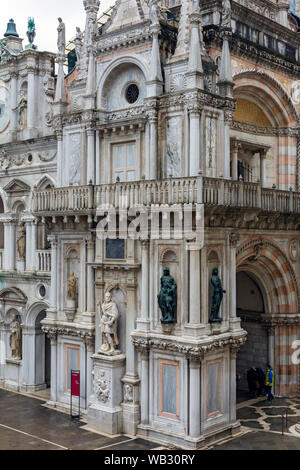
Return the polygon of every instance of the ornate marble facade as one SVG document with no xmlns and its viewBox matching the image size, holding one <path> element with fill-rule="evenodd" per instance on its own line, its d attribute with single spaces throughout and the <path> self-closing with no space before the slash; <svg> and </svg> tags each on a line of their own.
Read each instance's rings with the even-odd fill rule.
<svg viewBox="0 0 300 470">
<path fill-rule="evenodd" d="M 90 426 L 104 432 L 147 436 L 178 445 L 199 448 L 212 439 L 235 434 L 240 429 L 236 416 L 236 367 L 248 362 L 243 349 L 247 334 L 262 328 L 266 338 L 265 349 L 277 375 L 275 393 L 283 396 L 299 394 L 299 368 L 291 361 L 293 341 L 299 337 L 300 274 L 299 107 L 294 90 L 300 68 L 300 40 L 295 31 L 295 21 L 284 2 L 243 1 L 160 1 L 117 0 L 108 22 L 98 31 L 99 0 L 83 0 L 87 20 L 84 32 L 77 30 L 77 65 L 67 77 L 64 73 L 65 59 L 63 21 L 59 25 L 58 54 L 23 49 L 20 37 L 7 36 L 1 49 L 0 78 L 0 384 L 19 390 L 32 391 L 50 387 L 50 406 L 69 407 L 70 369 L 81 370 L 81 402 Z M 149 239 L 144 233 L 135 239 L 123 237 L 116 243 L 100 238 L 97 230 L 107 214 L 103 211 L 109 203 L 119 210 L 118 229 L 133 204 L 158 213 L 158 236 Z M 176 323 L 163 325 L 157 300 L 164 269 L 168 267 L 177 287 Z M 193 243 L 191 233 L 184 239 L 174 236 L 174 204 L 190 212 L 195 229 L 197 207 L 203 205 L 203 243 Z M 111 348 L 111 354 L 103 354 L 103 328 L 96 310 L 109 297 L 119 315 L 113 331 L 119 342 Z M 213 293 L 209 280 L 216 267 L 224 290 L 218 323 L 209 323 Z M 11 324 L 15 317 L 22 327 L 22 354 L 15 358 L 10 346 Z M 17 241 L 21 224 L 24 228 L 25 256 L 18 256 Z M 168 217 L 172 221 L 169 233 L 163 224 Z M 169 8 L 168 15 L 157 7 Z M 255 344 L 255 337 L 251 336 L 248 344 Z M 55 58 L 59 66 L 55 76 Z"/>
</svg>

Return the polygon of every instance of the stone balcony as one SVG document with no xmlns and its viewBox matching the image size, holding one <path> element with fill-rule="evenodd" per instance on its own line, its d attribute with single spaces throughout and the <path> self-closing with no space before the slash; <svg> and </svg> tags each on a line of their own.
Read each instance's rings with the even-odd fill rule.
<svg viewBox="0 0 300 470">
<path fill-rule="evenodd" d="M 184 204 L 204 204 L 208 206 L 221 206 L 229 208 L 236 208 L 255 209 L 270 212 L 276 212 L 284 214 L 300 214 L 300 193 L 291 191 L 284 191 L 275 189 L 263 188 L 260 183 L 254 183 L 198 176 L 186 178 L 170 179 L 155 181 L 142 181 L 136 182 L 81 186 L 74 186 L 59 188 L 53 188 L 45 190 L 35 190 L 33 198 L 33 211 L 35 215 L 45 216 L 66 215 L 77 215 L 92 214 L 98 208 L 109 204 L 118 209 L 126 209 L 138 205 L 149 207 L 155 204 L 167 205 Z"/>
</svg>

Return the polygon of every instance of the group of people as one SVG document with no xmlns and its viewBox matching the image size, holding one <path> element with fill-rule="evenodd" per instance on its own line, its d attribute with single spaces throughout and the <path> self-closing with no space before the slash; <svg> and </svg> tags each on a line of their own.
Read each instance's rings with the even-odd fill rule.
<svg viewBox="0 0 300 470">
<path fill-rule="evenodd" d="M 266 371 L 265 373 L 261 368 L 252 366 L 247 372 L 247 378 L 250 396 L 252 398 L 263 396 L 267 395 L 267 399 L 271 402 L 274 398 L 272 392 L 272 388 L 274 385 L 274 373 L 273 369 L 270 364 L 267 364 Z"/>
</svg>

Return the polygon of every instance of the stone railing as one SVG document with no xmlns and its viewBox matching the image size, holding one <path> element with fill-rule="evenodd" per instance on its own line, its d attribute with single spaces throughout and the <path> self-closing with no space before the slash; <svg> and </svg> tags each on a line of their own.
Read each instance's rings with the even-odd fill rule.
<svg viewBox="0 0 300 470">
<path fill-rule="evenodd" d="M 257 209 L 286 213 L 300 213 L 300 193 L 295 192 L 264 188 L 258 183 L 252 183 L 200 176 L 192 178 L 169 179 L 157 181 L 145 181 L 125 183 L 119 183 L 95 186 L 88 186 L 60 188 L 55 188 L 35 191 L 33 201 L 33 213 L 85 213 L 109 204 L 117 208 L 127 208 L 137 205 L 151 206 L 153 204 L 188 204 L 203 203 L 207 205 L 216 205 Z"/>
<path fill-rule="evenodd" d="M 51 251 L 49 250 L 37 250 L 37 267 L 39 272 L 50 272 L 51 270 Z"/>
</svg>

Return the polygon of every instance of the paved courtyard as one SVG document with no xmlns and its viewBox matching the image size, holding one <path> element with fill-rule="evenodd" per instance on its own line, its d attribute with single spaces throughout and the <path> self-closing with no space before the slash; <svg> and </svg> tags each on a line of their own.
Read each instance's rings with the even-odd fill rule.
<svg viewBox="0 0 300 470">
<path fill-rule="evenodd" d="M 162 450 L 166 448 L 156 443 L 143 439 L 125 436 L 109 437 L 91 432 L 85 428 L 85 421 L 70 420 L 68 414 L 47 408 L 45 400 L 9 391 L 4 389 L 0 389 L 0 450 L 104 450 L 109 451 Z M 242 433 L 238 436 L 208 448 L 212 450 L 300 450 L 300 438 L 293 436 L 289 428 L 300 421 L 300 399 L 283 399 L 277 398 L 270 404 L 263 398 L 253 400 L 243 401 L 237 405 L 237 415 L 242 425 Z M 288 424 L 282 436 L 282 413 L 286 413 L 288 409 Z"/>
</svg>

